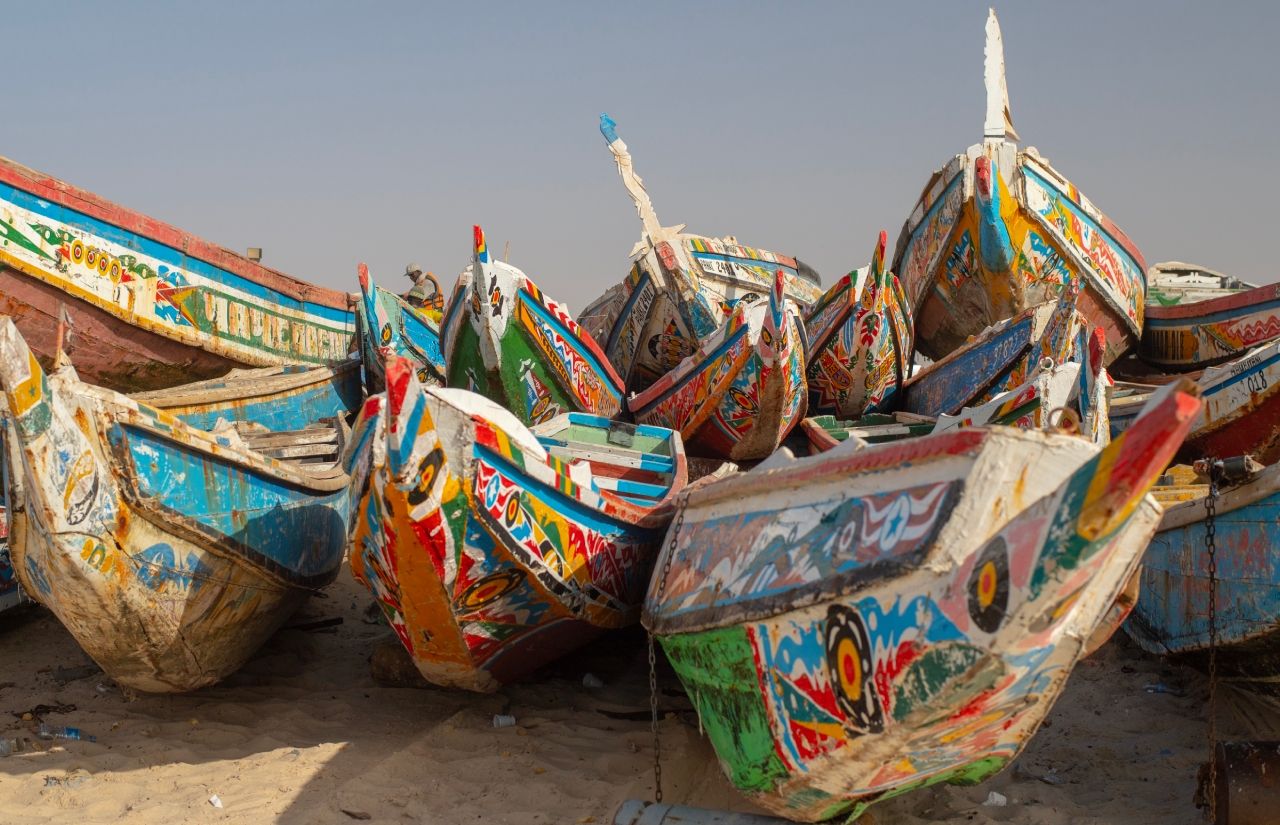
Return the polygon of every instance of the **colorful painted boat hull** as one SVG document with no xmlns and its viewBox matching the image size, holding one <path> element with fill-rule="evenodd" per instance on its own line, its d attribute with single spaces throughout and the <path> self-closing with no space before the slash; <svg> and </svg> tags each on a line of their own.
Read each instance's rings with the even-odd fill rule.
<svg viewBox="0 0 1280 825">
<path fill-rule="evenodd" d="M 1216 624 L 1219 678 L 1235 686 L 1280 696 L 1280 569 L 1273 563 L 1275 548 L 1280 545 L 1280 465 L 1274 465 L 1236 487 L 1223 490 L 1216 503 L 1215 529 L 1217 593 Z M 1179 655 L 1204 668 L 1209 644 L 1209 578 L 1206 545 L 1206 485 L 1181 488 L 1157 488 L 1157 497 L 1168 497 L 1162 521 L 1145 554 L 1139 601 L 1124 628 L 1143 649 L 1161 655 Z"/>
<path fill-rule="evenodd" d="M 608 335 L 602 338 L 605 353 L 622 378 L 629 394 L 643 391 L 670 372 L 729 320 L 738 305 L 764 300 L 772 290 L 777 272 L 782 272 L 786 297 L 805 310 L 822 296 L 819 276 L 796 258 L 739 244 L 735 238 L 714 239 L 682 232 L 685 226 L 662 227 L 640 178 L 635 172 L 629 151 L 616 132 L 616 124 L 606 115 L 601 115 L 601 128 L 622 180 L 637 209 L 645 232 L 632 253 L 633 265 L 626 279 L 588 307 L 596 329 L 608 325 Z"/>
<path fill-rule="evenodd" d="M 1204 400 L 1204 406 L 1176 459 L 1187 464 L 1201 458 L 1217 458 L 1249 454 L 1265 465 L 1280 462 L 1280 340 L 1257 348 L 1235 361 L 1206 369 L 1196 382 Z M 1111 428 L 1113 436 L 1130 425 L 1145 396 L 1139 395 L 1112 403 Z"/>
<path fill-rule="evenodd" d="M 621 380 L 594 340 L 572 319 L 566 307 L 546 295 L 523 272 L 500 261 L 490 261 L 481 229 L 476 227 L 475 261 L 459 278 L 447 308 L 443 326 L 447 385 L 477 392 L 513 412 L 526 425 L 540 424 L 566 412 L 585 412 L 613 418 L 623 407 L 623 389 Z"/>
<path fill-rule="evenodd" d="M 236 370 L 226 376 L 167 390 L 131 394 L 131 398 L 145 405 L 165 412 L 192 427 L 202 430 L 212 430 L 221 422 L 254 424 L 276 433 L 299 430 L 340 417 L 346 417 L 359 408 L 363 399 L 360 361 L 349 360 L 339 365 L 314 367 L 295 365 L 247 370 Z"/>
<path fill-rule="evenodd" d="M 931 433 L 935 425 L 934 421 L 912 416 L 905 418 L 887 414 L 873 414 L 854 420 L 841 420 L 829 415 L 807 417 L 802 420 L 801 427 L 809 443 L 811 454 L 822 453 L 834 448 L 852 438 L 860 439 L 868 444 L 876 444 L 923 436 Z"/>
<path fill-rule="evenodd" d="M 813 453 L 825 452 L 854 438 L 872 444 L 918 437 L 954 429 L 981 426 L 1008 426 L 1021 428 L 1059 431 L 1071 429 L 1062 411 L 1069 408 L 1083 422 L 1079 432 L 1095 443 L 1106 443 L 1110 438 L 1105 397 L 1091 405 L 1088 389 L 1082 389 L 1079 379 L 1080 364 L 1069 363 L 1051 369 L 1034 371 L 1025 384 L 996 396 L 982 405 L 963 408 L 953 415 L 944 415 L 934 418 L 903 413 L 891 415 L 873 415 L 850 421 L 823 416 L 805 418 L 801 425 Z"/>
<path fill-rule="evenodd" d="M 346 359 L 356 327 L 346 294 L 309 285 L 72 186 L 0 157 L 0 313 L 11 316 L 34 351 L 49 365 L 58 346 L 60 320 L 70 320 L 70 338 L 62 341 L 85 380 L 123 391 L 156 389 L 218 375 L 233 367 L 336 362 Z"/>
<path fill-rule="evenodd" d="M 0 319 L 0 379 L 8 404 L 5 439 L 10 470 L 6 495 L 13 511 L 11 553 L 19 581 L 27 593 L 53 611 L 89 655 L 118 683 L 142 691 L 175 692 L 210 685 L 240 666 L 312 591 L 334 579 L 342 560 L 350 511 L 348 478 L 339 466 L 305 470 L 252 448 L 231 428 L 207 432 L 190 427 L 163 411 L 80 381 L 69 367 L 46 375 L 9 319 Z"/>
<path fill-rule="evenodd" d="M 359 328 L 361 354 L 364 361 L 368 388 L 371 394 L 385 391 L 385 359 L 391 354 L 410 359 L 415 365 L 421 383 L 443 386 L 445 377 L 445 364 L 438 321 L 426 312 L 415 308 L 399 296 L 375 285 L 365 264 L 359 264 L 358 271 L 361 293 Z"/>
<path fill-rule="evenodd" d="M 907 301 L 896 276 L 883 269 L 886 235 L 882 230 L 871 264 L 844 277 L 819 299 L 806 315 L 808 408 L 811 413 L 853 417 L 894 408 L 902 385 L 909 373 L 913 349 L 913 323 Z"/>
<path fill-rule="evenodd" d="M 915 314 L 917 347 L 930 358 L 942 358 L 983 329 L 1070 290 L 1078 291 L 1078 309 L 1106 335 L 1106 365 L 1136 345 L 1144 322 L 1145 262 L 1131 240 L 1032 148 L 1018 152 L 1008 115 L 1001 35 L 992 13 L 988 23 L 988 128 L 984 142 L 957 156 L 933 176 L 901 232 L 892 268 L 899 276 Z M 998 118 L 1002 93 L 1005 124 L 992 123 L 993 106 Z"/>
<path fill-rule="evenodd" d="M 1024 385 L 1046 357 L 1056 365 L 1087 360 L 1087 344 L 1082 346 L 1084 321 L 1069 302 L 1042 304 L 985 330 L 975 338 L 917 373 L 904 386 L 900 409 L 909 413 L 934 417 L 956 414 L 966 406 L 980 406 L 1000 394 Z"/>
<path fill-rule="evenodd" d="M 805 415 L 806 401 L 803 325 L 796 307 L 782 296 L 782 274 L 778 275 L 768 301 L 739 306 L 726 324 L 662 379 L 627 400 L 636 422 L 679 430 L 690 454 L 736 461 L 762 459 L 770 455 Z"/>
<path fill-rule="evenodd" d="M 671 498 L 685 484 L 686 468 L 678 436 L 669 431 L 611 423 L 594 415 L 568 414 L 538 428 L 539 437 L 491 401 L 461 390 L 422 387 L 405 362 L 393 358 L 388 367 L 388 411 L 380 427 L 386 447 L 369 466 L 367 492 L 361 501 L 350 559 L 354 577 L 369 587 L 422 674 L 436 684 L 486 692 L 521 677 L 589 639 L 637 620 L 640 604 L 663 531 L 671 515 Z M 591 441 L 563 435 L 574 428 L 594 432 L 597 447 L 627 443 L 636 448 L 628 458 L 603 469 L 590 458 Z"/>
<path fill-rule="evenodd" d="M 691 493 L 664 547 L 645 605 L 644 623 L 659 639 L 695 706 L 729 780 L 763 809 L 800 822 L 858 815 L 872 802 L 936 782 L 976 782 L 999 770 L 1017 754 L 1056 700 L 1071 668 L 1137 567 L 1142 546 L 1154 530 L 1160 510 L 1145 494 L 1171 456 L 1197 407 L 1194 397 L 1170 392 L 1140 426 L 1102 451 L 1080 439 L 1002 428 L 972 429 L 796 460 L 793 466 L 749 473 Z"/>
<path fill-rule="evenodd" d="M 1251 348 L 1280 337 L 1280 285 L 1269 285 L 1242 292 L 1238 292 L 1205 301 L 1167 306 L 1148 306 L 1139 352 L 1144 361 L 1163 370 L 1186 371 L 1199 369 L 1238 357 Z"/>
</svg>

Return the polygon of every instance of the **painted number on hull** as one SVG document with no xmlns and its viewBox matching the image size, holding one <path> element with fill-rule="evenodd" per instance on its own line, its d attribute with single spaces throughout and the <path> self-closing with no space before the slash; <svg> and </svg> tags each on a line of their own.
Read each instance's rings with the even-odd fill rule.
<svg viewBox="0 0 1280 825">
<path fill-rule="evenodd" d="M 1268 385 L 1266 375 L 1262 371 L 1248 376 L 1246 379 L 1246 384 L 1251 393 L 1258 393 L 1264 391 Z"/>
</svg>

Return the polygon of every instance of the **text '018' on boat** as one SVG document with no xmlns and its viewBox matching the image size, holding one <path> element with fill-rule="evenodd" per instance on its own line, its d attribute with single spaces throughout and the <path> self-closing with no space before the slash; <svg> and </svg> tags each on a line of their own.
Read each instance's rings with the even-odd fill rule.
<svg viewBox="0 0 1280 825">
<path fill-rule="evenodd" d="M 1280 461 L 1280 341 L 1273 341 L 1249 351 L 1235 360 L 1205 369 L 1196 381 L 1204 403 L 1177 457 L 1182 462 L 1227 456 L 1251 455 L 1267 466 Z M 1110 407 L 1110 425 L 1113 436 L 1129 427 L 1155 387 L 1135 385 L 1119 385 Z"/>
<path fill-rule="evenodd" d="M 345 360 L 355 332 L 355 318 L 347 294 L 310 285 L 165 224 L 0 157 L 0 313 L 10 316 L 37 356 L 48 367 L 60 346 L 74 354 L 78 371 L 91 383 L 126 392 L 163 388 L 221 374 L 236 366 L 267 366 L 291 363 L 326 364 Z M 76 336 L 64 342 L 60 329 L 68 320 Z"/>
<path fill-rule="evenodd" d="M 623 385 L 616 372 L 593 338 L 574 321 L 566 307 L 544 293 L 521 270 L 491 257 L 481 226 L 473 227 L 473 263 L 461 274 L 446 308 L 442 329 L 447 385 L 472 390 L 500 404 L 526 424 L 539 424 L 565 412 L 585 412 L 612 417 L 623 408 Z"/>
<path fill-rule="evenodd" d="M 929 358 L 942 358 L 980 330 L 1073 288 L 1079 291 L 1079 310 L 1105 333 L 1107 365 L 1137 343 L 1144 319 L 1145 265 L 1140 253 L 1126 235 L 1032 148 L 1019 151 L 1010 115 L 1000 28 L 993 10 L 987 20 L 985 81 L 987 101 L 984 140 L 951 160 L 932 177 L 900 233 L 892 269 L 900 278 L 915 315 L 917 346 Z"/>
<path fill-rule="evenodd" d="M 680 434 L 667 429 L 615 422 L 585 413 L 567 413 L 530 429 L 492 401 L 462 389 L 422 386 L 409 362 L 393 357 L 389 362 L 386 414 L 376 420 L 381 448 L 364 471 L 353 470 L 355 488 L 364 489 L 350 556 L 353 575 L 370 589 L 423 676 L 438 684 L 486 692 L 519 678 L 603 632 L 634 623 L 675 498 L 688 479 Z"/>
<path fill-rule="evenodd" d="M 853 445 L 755 470 L 688 492 L 665 542 L 645 604 L 644 625 L 657 637 L 681 679 L 731 783 L 772 813 L 803 822 L 857 814 L 876 800 L 940 781 L 970 783 L 995 773 L 1013 759 L 1050 710 L 1075 662 L 1098 642 L 1095 631 L 1119 624 L 1112 606 L 1127 588 L 1161 513 L 1147 492 L 1167 465 L 1200 406 L 1187 382 L 1166 389 L 1133 428 L 1104 448 L 1077 437 L 1003 427 L 974 428 L 853 449 Z"/>
<path fill-rule="evenodd" d="M 343 558 L 351 507 L 346 462 L 369 446 L 369 439 L 350 438 L 344 417 L 359 394 L 354 362 L 338 370 L 321 367 L 302 371 L 272 368 L 149 395 L 141 401 L 82 382 L 68 364 L 46 374 L 10 319 L 0 316 L 0 382 L 8 403 L 4 439 L 9 469 L 5 494 L 12 516 L 11 553 L 23 589 L 51 610 L 110 677 L 130 688 L 155 692 L 185 691 L 211 684 L 238 668 L 311 592 L 335 578 Z M 300 428 L 273 432 L 260 421 Z"/>
</svg>

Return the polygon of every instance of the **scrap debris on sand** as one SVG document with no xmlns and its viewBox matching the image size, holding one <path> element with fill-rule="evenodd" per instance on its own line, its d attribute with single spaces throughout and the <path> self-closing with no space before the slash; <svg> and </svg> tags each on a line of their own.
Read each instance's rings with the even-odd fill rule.
<svg viewBox="0 0 1280 825">
<path fill-rule="evenodd" d="M 125 695 L 92 666 L 58 621 L 35 607 L 0 615 L 0 738 L 25 740 L 30 749 L 0 760 L 0 810 L 22 813 L 22 822 L 131 823 L 405 823 L 511 825 L 607 823 L 621 800 L 651 796 L 653 757 L 644 638 L 639 631 L 605 639 L 523 683 L 491 695 L 378 684 L 369 672 L 369 653 L 393 635 L 384 624 L 368 622 L 367 594 L 345 575 L 273 638 L 246 667 L 217 686 L 186 695 Z M 1192 804 L 1197 767 L 1206 759 L 1207 684 L 1200 675 L 1144 656 L 1120 634 L 1076 669 L 1047 723 L 1012 767 L 977 787 L 932 787 L 880 805 L 863 821 L 912 825 L 928 822 L 1153 825 L 1201 822 Z M 659 670 L 665 800 L 710 808 L 753 810 L 727 783 L 672 672 Z M 1220 735 L 1260 736 L 1258 714 L 1235 718 L 1227 700 L 1220 715 Z M 40 724 L 79 729 L 88 738 L 40 740 L 34 732 Z M 494 728 L 495 715 L 513 715 L 516 724 Z"/>
</svg>

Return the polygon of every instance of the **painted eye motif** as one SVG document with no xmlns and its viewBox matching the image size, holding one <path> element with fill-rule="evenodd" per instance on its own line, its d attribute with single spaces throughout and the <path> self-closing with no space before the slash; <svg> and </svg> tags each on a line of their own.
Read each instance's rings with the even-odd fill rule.
<svg viewBox="0 0 1280 825">
<path fill-rule="evenodd" d="M 874 685 L 875 670 L 870 639 L 863 618 L 854 610 L 842 605 L 834 605 L 829 608 L 825 636 L 825 644 L 828 673 L 838 705 L 851 729 L 863 733 L 881 733 L 884 728 L 884 712 Z"/>
<path fill-rule="evenodd" d="M 1009 567 L 1006 543 L 1002 537 L 997 536 L 983 550 L 970 574 L 967 587 L 969 615 L 982 631 L 993 633 L 998 630 L 1006 614 L 1009 597 Z"/>
</svg>

